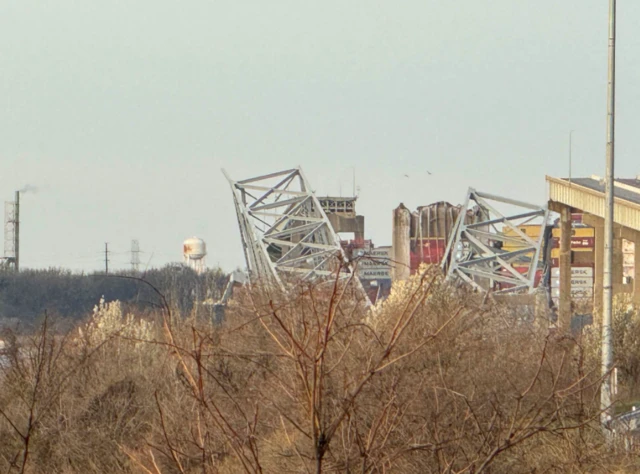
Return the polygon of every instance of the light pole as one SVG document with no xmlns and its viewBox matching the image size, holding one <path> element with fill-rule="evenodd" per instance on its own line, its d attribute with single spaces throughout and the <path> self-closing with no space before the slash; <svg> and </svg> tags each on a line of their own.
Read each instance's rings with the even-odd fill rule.
<svg viewBox="0 0 640 474">
<path fill-rule="evenodd" d="M 569 137 L 569 181 L 570 185 L 572 181 L 572 136 L 574 132 L 574 130 L 570 130 Z"/>
<path fill-rule="evenodd" d="M 614 200 L 614 155 L 615 133 L 615 51 L 616 29 L 616 0 L 609 0 L 609 33 L 608 56 L 608 83 L 607 106 L 607 136 L 606 159 L 604 253 L 603 292 L 602 337 L 602 371 L 603 381 L 601 389 L 601 421 L 604 426 L 611 418 L 612 392 L 611 375 L 613 363 L 612 328 L 613 279 L 612 274 L 613 252 Z"/>
</svg>

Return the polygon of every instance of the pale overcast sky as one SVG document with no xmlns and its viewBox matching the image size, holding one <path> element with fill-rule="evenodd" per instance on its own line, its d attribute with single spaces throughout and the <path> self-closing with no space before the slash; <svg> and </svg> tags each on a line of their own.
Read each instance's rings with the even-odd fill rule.
<svg viewBox="0 0 640 474">
<path fill-rule="evenodd" d="M 131 238 L 140 240 L 143 262 L 156 266 L 181 259 L 181 240 L 194 234 L 207 240 L 210 264 L 229 270 L 244 265 L 231 193 L 220 169 L 239 179 L 301 165 L 319 194 L 350 193 L 354 166 L 360 191 L 358 211 L 366 216 L 367 235 L 378 245 L 391 244 L 391 210 L 401 202 L 412 208 L 440 200 L 461 203 L 468 187 L 539 203 L 546 199 L 545 175 L 568 175 L 568 135 L 574 129 L 574 176 L 604 173 L 608 1 L 604 0 L 460 0 L 454 1 L 252 0 L 106 0 L 5 0 L 0 8 L 0 198 L 11 201 L 15 189 L 31 183 L 41 190 L 22 199 L 22 265 L 29 267 L 61 266 L 86 271 L 102 269 L 100 253 L 106 240 L 114 252 L 112 266 L 127 268 Z M 640 1 L 619 1 L 618 73 L 617 176 L 640 174 Z"/>
</svg>

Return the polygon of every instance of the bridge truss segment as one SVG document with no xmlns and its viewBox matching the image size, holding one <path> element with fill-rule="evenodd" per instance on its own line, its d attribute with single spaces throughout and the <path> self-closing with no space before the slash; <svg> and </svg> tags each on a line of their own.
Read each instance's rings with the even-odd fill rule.
<svg viewBox="0 0 640 474">
<path fill-rule="evenodd" d="M 480 192 L 470 188 L 448 243 L 442 265 L 448 279 L 457 278 L 484 292 L 504 293 L 521 292 L 533 293 L 536 283 L 536 276 L 544 243 L 548 214 L 547 208 L 507 198 Z"/>
<path fill-rule="evenodd" d="M 289 280 L 301 281 L 312 280 L 337 274 L 342 278 L 350 278 L 355 269 L 353 262 L 348 261 L 339 239 L 319 201 L 300 167 L 237 181 L 232 180 L 227 173 L 223 171 L 232 189 L 244 253 L 251 280 L 271 281 L 284 289 Z M 367 298 L 359 281 L 356 277 L 354 282 Z"/>
</svg>

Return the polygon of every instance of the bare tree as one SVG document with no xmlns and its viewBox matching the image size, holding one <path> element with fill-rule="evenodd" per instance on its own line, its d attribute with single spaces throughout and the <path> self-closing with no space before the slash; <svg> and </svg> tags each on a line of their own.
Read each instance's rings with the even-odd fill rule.
<svg viewBox="0 0 640 474">
<path fill-rule="evenodd" d="M 423 272 L 396 287 L 384 303 L 368 309 L 351 281 L 299 282 L 293 292 L 286 293 L 258 285 L 238 293 L 222 327 L 202 319 L 177 317 L 159 289 L 160 311 L 150 320 L 126 313 L 121 304 L 100 302 L 90 319 L 69 334 L 55 334 L 48 319 L 33 336 L 9 338 L 8 364 L 3 364 L 0 388 L 0 469 L 9 472 L 104 472 L 212 474 L 285 472 L 412 473 L 494 473 L 614 471 L 618 465 L 630 470 L 638 463 L 624 453 L 608 452 L 597 427 L 599 374 L 579 340 L 553 336 L 545 327 L 517 318 L 514 307 L 449 286 L 437 273 Z"/>
</svg>

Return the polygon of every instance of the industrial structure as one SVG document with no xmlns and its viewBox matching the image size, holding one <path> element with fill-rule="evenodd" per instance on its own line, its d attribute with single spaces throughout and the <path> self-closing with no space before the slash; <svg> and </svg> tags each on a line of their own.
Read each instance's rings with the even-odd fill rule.
<svg viewBox="0 0 640 474">
<path fill-rule="evenodd" d="M 336 233 L 353 233 L 354 241 L 364 241 L 365 237 L 365 218 L 361 215 L 357 215 L 355 207 L 357 197 L 327 197 L 319 197 L 318 199 L 332 226 Z"/>
<path fill-rule="evenodd" d="M 455 206 L 447 202 L 439 202 L 420 207 L 413 213 L 402 204 L 393 211 L 392 251 L 393 280 L 404 280 L 417 271 L 422 264 L 440 266 L 449 279 L 457 279 L 467 283 L 478 291 L 496 293 L 532 293 L 542 280 L 546 252 L 551 234 L 547 224 L 549 211 L 544 207 L 477 191 L 471 188 L 465 197 L 463 205 Z"/>
<path fill-rule="evenodd" d="M 427 241 L 421 240 L 416 225 L 419 212 L 411 212 L 403 204 L 393 211 L 393 280 L 406 279 L 416 268 L 416 262 L 439 263 L 449 277 L 467 282 L 477 290 L 495 293 L 530 293 L 538 288 L 546 289 L 550 306 L 557 309 L 559 327 L 571 328 L 571 318 L 577 307 L 598 314 L 603 310 L 605 180 L 595 175 L 588 178 L 545 178 L 549 188 L 549 201 L 546 207 L 470 190 L 462 207 L 451 206 L 447 213 L 441 210 L 435 215 L 457 215 L 455 226 L 441 217 L 442 225 Z M 629 294 L 635 303 L 640 303 L 640 252 L 635 252 L 640 243 L 640 177 L 615 180 L 614 235 L 613 238 L 612 284 L 613 294 Z M 449 234 L 447 249 L 440 260 L 440 254 L 434 251 L 440 244 L 431 240 L 443 232 Z M 424 242 L 423 260 L 414 255 L 422 246 L 415 243 Z M 549 222 L 549 212 L 559 213 L 559 218 Z"/>
<path fill-rule="evenodd" d="M 323 206 L 341 208 L 346 216 L 338 215 L 334 222 L 358 222 L 354 212 L 349 211 L 354 201 L 339 201 L 325 198 L 322 203 L 313 191 L 301 168 L 296 168 L 236 181 L 225 173 L 232 190 L 244 253 L 250 281 L 258 280 L 275 284 L 286 290 L 290 281 L 312 280 L 333 276 L 348 278 L 355 273 L 355 263 L 348 259 L 340 239 Z M 366 300 L 364 289 L 356 278 L 356 282 Z M 351 227 L 354 233 L 360 233 L 361 228 Z"/>
<path fill-rule="evenodd" d="M 199 274 L 203 273 L 206 269 L 205 262 L 205 258 L 207 254 L 205 241 L 197 237 L 193 237 L 186 239 L 183 243 L 183 257 L 184 263 Z"/>
<path fill-rule="evenodd" d="M 548 218 L 547 208 L 503 197 L 476 191 L 470 188 L 456 222 L 454 232 L 450 237 L 442 264 L 448 278 L 457 277 L 468 283 L 478 290 L 499 293 L 523 292 L 532 293 L 536 287 L 536 278 L 541 258 Z M 528 235 L 523 226 L 535 227 L 536 231 L 533 235 Z"/>
<path fill-rule="evenodd" d="M 16 191 L 15 196 L 15 201 L 11 202 L 5 202 L 4 231 L 4 245 L 3 266 L 18 272 L 20 267 L 20 191 Z"/>
<path fill-rule="evenodd" d="M 331 225 L 340 238 L 340 243 L 345 253 L 347 260 L 353 262 L 356 275 L 372 303 L 384 298 L 391 292 L 391 271 L 393 267 L 390 246 L 376 247 L 371 240 L 365 238 L 365 217 L 357 214 L 356 207 L 357 197 L 335 197 L 327 196 L 318 198 L 321 205 L 328 218 Z M 352 239 L 343 238 L 345 233 L 352 234 Z"/>
<path fill-rule="evenodd" d="M 394 280 L 404 280 L 416 272 L 422 264 L 433 265 L 439 265 L 443 259 L 448 241 L 451 236 L 461 208 L 442 201 L 425 206 L 418 207 L 416 211 L 411 212 L 402 203 L 393 211 L 392 250 L 393 272 Z"/>
<path fill-rule="evenodd" d="M 365 219 L 356 212 L 356 197 L 316 197 L 301 169 L 297 168 L 236 181 L 225 174 L 231 186 L 236 209 L 242 244 L 250 280 L 274 283 L 284 289 L 290 282 L 328 277 L 334 274 L 346 279 L 355 274 L 358 278 L 358 284 L 369 301 L 373 302 L 388 294 L 393 280 L 403 280 L 415 273 L 422 264 L 442 266 L 448 277 L 461 279 L 481 291 L 500 293 L 530 293 L 541 282 L 545 243 L 551 234 L 547 230 L 547 208 L 510 199 L 470 190 L 462 207 L 445 202 L 436 202 L 412 212 L 402 204 L 393 211 L 392 246 L 377 247 L 365 237 Z M 345 233 L 352 233 L 351 240 L 339 237 Z"/>
<path fill-rule="evenodd" d="M 138 240 L 131 240 L 131 268 L 132 272 L 136 273 L 139 271 L 140 263 L 140 246 Z"/>
<path fill-rule="evenodd" d="M 531 294 L 539 288 L 545 288 L 549 310 L 557 309 L 559 326 L 571 328 L 571 316 L 578 304 L 598 310 L 602 307 L 604 207 L 604 181 L 598 177 L 565 179 L 546 177 L 549 188 L 548 207 L 469 189 L 461 206 L 440 201 L 411 211 L 402 204 L 393 210 L 392 245 L 377 247 L 365 236 L 365 218 L 356 213 L 356 197 L 317 197 L 299 167 L 274 173 L 236 181 L 227 176 L 232 190 L 250 280 L 269 281 L 286 289 L 291 281 L 315 279 L 338 275 L 343 278 L 358 276 L 358 284 L 370 302 L 388 294 L 392 281 L 403 280 L 416 272 L 422 264 L 440 266 L 448 278 L 464 282 L 478 291 L 496 294 Z M 634 252 L 640 242 L 640 179 L 618 179 L 615 184 L 614 293 L 632 293 L 635 301 L 640 303 L 640 253 Z M 195 267 L 202 266 L 206 249 L 184 257 Z M 194 249 L 204 249 L 204 241 L 194 242 Z M 558 212 L 560 217 L 550 222 L 550 212 Z"/>
</svg>

